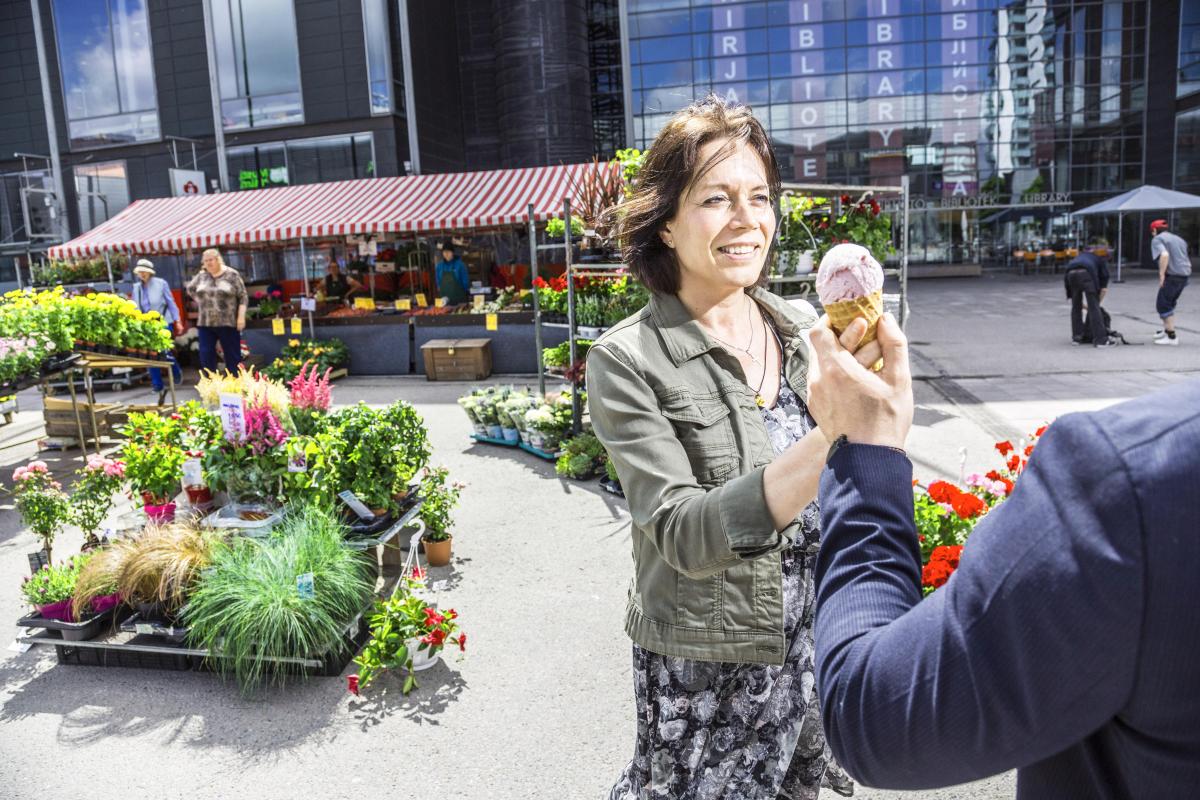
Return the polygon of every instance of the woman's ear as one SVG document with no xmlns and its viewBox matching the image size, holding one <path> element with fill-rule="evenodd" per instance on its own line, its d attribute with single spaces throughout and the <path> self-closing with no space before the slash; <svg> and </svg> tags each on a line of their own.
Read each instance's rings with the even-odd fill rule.
<svg viewBox="0 0 1200 800">
<path fill-rule="evenodd" d="M 674 249 L 675 245 L 674 238 L 670 230 L 670 225 L 669 223 L 659 230 L 659 237 L 668 248 Z"/>
</svg>

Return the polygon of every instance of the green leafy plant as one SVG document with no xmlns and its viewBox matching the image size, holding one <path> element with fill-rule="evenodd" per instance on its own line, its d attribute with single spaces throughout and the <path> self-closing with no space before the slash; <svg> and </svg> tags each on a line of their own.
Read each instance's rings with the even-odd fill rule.
<svg viewBox="0 0 1200 800">
<path fill-rule="evenodd" d="M 403 401 L 397 401 L 377 412 L 380 423 L 390 429 L 393 440 L 397 443 L 398 457 L 393 475 L 392 490 L 394 495 L 405 492 L 409 483 L 426 465 L 431 453 L 424 421 L 411 404 Z"/>
<path fill-rule="evenodd" d="M 390 507 L 402 475 L 407 472 L 409 455 L 404 448 L 398 446 L 395 434 L 384 424 L 382 413 L 361 403 L 337 411 L 330 421 L 328 432 L 324 436 L 329 451 L 337 454 L 333 464 L 333 475 L 338 491 L 350 489 L 369 507 L 375 509 Z"/>
<path fill-rule="evenodd" d="M 431 542 L 444 541 L 451 538 L 452 511 L 458 504 L 463 484 L 458 482 L 448 483 L 448 469 L 444 467 L 426 468 L 420 487 L 420 493 L 423 500 L 420 516 L 426 528 L 422 538 Z"/>
<path fill-rule="evenodd" d="M 53 541 L 57 532 L 68 519 L 70 511 L 66 496 L 62 491 L 61 484 L 50 475 L 48 467 L 44 461 L 37 460 L 14 470 L 13 477 L 16 506 L 25 524 L 41 541 L 49 562 L 51 556 Z"/>
<path fill-rule="evenodd" d="M 211 567 L 203 572 L 183 613 L 192 644 L 210 649 L 210 662 L 222 675 L 234 677 L 246 694 L 267 683 L 284 684 L 290 678 L 288 665 L 272 659 L 310 657 L 332 652 L 344 652 L 348 645 L 342 633 L 351 620 L 362 611 L 373 591 L 365 555 L 342 546 L 345 529 L 330 509 L 309 504 L 291 511 L 268 539 L 238 538 L 215 547 Z M 298 578 L 312 576 L 312 597 L 302 594 Z"/>
<path fill-rule="evenodd" d="M 577 479 L 585 479 L 593 477 L 606 458 L 605 450 L 594 434 L 585 432 L 564 442 L 562 451 L 556 463 L 556 474 Z"/>
<path fill-rule="evenodd" d="M 155 442 L 144 444 L 128 439 L 121 448 L 121 457 L 125 465 L 125 477 L 135 493 L 139 493 L 146 505 L 166 505 L 181 490 L 182 466 L 188 456 L 178 443 Z"/>
<path fill-rule="evenodd" d="M 619 483 L 619 479 L 615 465 L 610 458 L 606 458 L 604 464 L 605 473 L 607 478 L 611 481 Z"/>
<path fill-rule="evenodd" d="M 57 566 L 48 565 L 41 568 L 31 577 L 24 578 L 21 589 L 25 601 L 35 608 L 63 601 L 72 597 L 80 571 L 88 562 L 89 554 L 81 554 L 70 559 L 66 562 Z"/>
<path fill-rule="evenodd" d="M 620 165 L 625 186 L 624 192 L 627 197 L 636 186 L 636 181 L 645 158 L 645 153 L 635 148 L 627 148 L 616 150 L 614 161 Z"/>
<path fill-rule="evenodd" d="M 560 217 L 553 217 L 547 221 L 546 228 L 546 234 L 549 239 L 559 239 L 564 238 L 566 227 L 564 220 Z M 583 220 L 578 216 L 573 214 L 571 220 L 571 227 L 572 237 L 576 239 L 584 235 L 584 227 Z"/>
<path fill-rule="evenodd" d="M 370 618 L 371 637 L 354 663 L 359 667 L 359 673 L 348 677 L 349 690 L 356 695 L 366 688 L 383 672 L 390 669 L 402 669 L 406 671 L 401 691 L 406 695 L 418 687 L 413 668 L 413 652 L 426 652 L 430 657 L 438 654 L 449 640 L 465 652 L 466 634 L 462 633 L 457 637 L 452 636 L 458 630 L 456 610 L 450 608 L 443 614 L 414 593 L 402 592 L 391 598 L 377 601 L 374 612 Z"/>
<path fill-rule="evenodd" d="M 206 452 L 204 458 L 204 470 L 212 487 L 229 493 L 230 497 L 237 502 L 256 502 L 281 503 L 284 499 L 284 478 L 288 473 L 289 454 L 286 445 L 290 435 L 265 401 L 247 402 L 244 410 L 245 432 L 241 437 L 235 433 L 221 438 L 217 444 Z"/>
</svg>

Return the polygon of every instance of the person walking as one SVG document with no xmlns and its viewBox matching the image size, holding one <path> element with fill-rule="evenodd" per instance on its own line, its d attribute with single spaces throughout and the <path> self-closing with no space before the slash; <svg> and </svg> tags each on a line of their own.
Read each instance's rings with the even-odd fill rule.
<svg viewBox="0 0 1200 800">
<path fill-rule="evenodd" d="M 439 296 L 447 298 L 447 305 L 457 305 L 468 302 L 469 292 L 469 277 L 467 269 L 463 261 L 457 256 L 453 243 L 448 241 L 442 245 L 442 261 L 438 263 L 435 273 Z"/>
<path fill-rule="evenodd" d="M 817 681 L 828 742 L 851 775 L 874 787 L 917 791 L 958 784 L 1017 768 L 1017 797 L 1023 800 L 1110 800 L 1195 797 L 1200 783 L 1200 584 L 1200 537 L 1195 534 L 1200 511 L 1200 379 L 1100 411 L 1066 415 L 1048 426 L 1009 498 L 986 514 L 973 530 L 954 573 L 943 586 L 922 600 L 920 545 L 913 516 L 912 463 L 903 451 L 915 412 L 906 340 L 895 319 L 886 315 L 877 328 L 885 359 L 881 374 L 862 368 L 823 324 L 810 337 L 819 373 L 810 384 L 810 409 L 831 445 L 820 488 L 822 539 L 817 561 L 816 642 Z"/>
<path fill-rule="evenodd" d="M 1156 332 L 1154 345 L 1177 346 L 1178 340 L 1174 319 L 1177 302 L 1183 290 L 1188 284 L 1192 268 L 1185 240 L 1169 231 L 1167 220 L 1157 219 L 1149 225 L 1153 236 L 1151 243 L 1151 253 L 1159 272 L 1159 289 L 1156 300 L 1156 310 L 1163 322 L 1163 328 Z"/>
<path fill-rule="evenodd" d="M 631 272 L 652 291 L 648 306 L 602 335 L 588 354 L 587 383 L 593 430 L 608 451 L 630 505 L 634 570 L 624 626 L 632 644 L 633 679 L 637 723 L 634 755 L 609 793 L 610 800 L 813 800 L 824 782 L 848 796 L 854 787 L 830 756 L 823 737 L 813 682 L 813 571 L 820 538 L 815 486 L 828 445 L 805 409 L 809 362 L 802 335 L 817 319 L 810 305 L 789 303 L 763 289 L 781 178 L 767 134 L 748 108 L 710 97 L 674 115 L 649 149 L 636 192 L 620 205 L 618 237 Z M 872 342 L 857 357 L 872 364 L 881 350 Z M 847 332 L 847 345 L 855 346 L 867 328 L 864 324 Z"/>
<path fill-rule="evenodd" d="M 163 279 L 157 277 L 152 261 L 142 258 L 136 264 L 133 271 L 136 278 L 132 293 L 134 301 L 142 313 L 157 312 L 163 319 L 169 332 L 173 329 L 174 335 L 182 335 L 183 329 L 182 318 L 168 283 Z M 161 368 L 154 367 L 149 369 L 149 375 L 153 388 L 158 394 L 158 406 L 164 405 L 167 390 L 164 384 Z M 172 352 L 168 351 L 167 358 L 172 364 L 172 372 L 175 384 L 180 384 L 182 380 L 182 372 Z"/>
<path fill-rule="evenodd" d="M 197 329 L 201 369 L 213 371 L 217 369 L 216 347 L 219 342 L 223 352 L 225 368 L 231 372 L 237 372 L 241 357 L 241 333 L 244 329 L 248 299 L 243 279 L 237 271 L 225 264 L 219 251 L 215 249 L 207 249 L 202 254 L 202 270 L 187 283 L 187 291 L 196 301 L 199 312 Z"/>
<path fill-rule="evenodd" d="M 1089 249 L 1075 257 L 1067 266 L 1064 276 L 1064 285 L 1066 293 L 1072 304 L 1071 311 L 1072 344 L 1092 343 L 1096 347 L 1109 347 L 1108 329 L 1104 320 L 1101 305 L 1107 293 L 1109 275 L 1106 262 Z M 1085 300 L 1087 307 L 1087 325 L 1085 329 L 1082 311 Z"/>
</svg>

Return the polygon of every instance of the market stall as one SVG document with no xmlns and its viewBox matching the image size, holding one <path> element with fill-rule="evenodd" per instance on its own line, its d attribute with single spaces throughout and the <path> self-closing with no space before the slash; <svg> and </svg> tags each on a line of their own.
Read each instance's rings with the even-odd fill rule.
<svg viewBox="0 0 1200 800">
<path fill-rule="evenodd" d="M 50 258 L 92 258 L 119 253 L 130 255 L 174 254 L 194 261 L 203 248 L 216 247 L 230 253 L 229 264 L 270 254 L 278 266 L 254 304 L 255 316 L 245 332 L 251 351 L 270 363 L 292 338 L 320 341 L 339 339 L 347 346 L 349 371 L 365 374 L 404 374 L 421 371 L 420 346 L 427 340 L 423 328 L 448 327 L 480 337 L 511 338 L 513 346 L 526 347 L 537 335 L 530 316 L 536 302 L 528 293 L 536 264 L 523 263 L 529 236 L 536 236 L 536 225 L 554 217 L 562 202 L 595 173 L 612 173 L 614 165 L 595 163 L 483 172 L 370 179 L 210 195 L 137 201 L 114 218 L 70 242 L 51 249 Z M 470 302 L 449 308 L 437 297 L 435 271 L 440 246 L 449 241 L 466 251 L 470 265 Z M 347 303 L 324 297 L 324 279 L 333 259 L 362 287 Z M 537 346 L 513 357 L 510 368 L 530 372 L 536 368 Z M 457 316 L 452 324 L 422 319 Z"/>
</svg>

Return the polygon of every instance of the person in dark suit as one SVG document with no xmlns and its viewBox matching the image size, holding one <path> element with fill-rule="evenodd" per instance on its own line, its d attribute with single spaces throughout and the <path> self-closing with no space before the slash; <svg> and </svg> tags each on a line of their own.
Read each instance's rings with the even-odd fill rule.
<svg viewBox="0 0 1200 800">
<path fill-rule="evenodd" d="M 1109 347 L 1108 330 L 1101 307 L 1108 288 L 1109 274 L 1105 260 L 1091 251 L 1085 251 L 1076 256 L 1067 266 L 1064 276 L 1064 282 L 1067 298 L 1071 300 L 1071 323 L 1073 344 L 1091 343 L 1096 347 Z M 1085 301 L 1087 309 L 1086 328 L 1082 312 Z"/>
<path fill-rule="evenodd" d="M 816 665 L 824 728 L 833 754 L 854 778 L 870 785 L 899 789 L 922 789 L 956 784 L 1017 768 L 1018 798 L 1183 798 L 1200 793 L 1200 667 L 1200 380 L 1101 411 L 1063 416 L 1042 437 L 1012 495 L 977 524 L 956 571 L 944 586 L 922 601 L 918 543 L 913 519 L 912 466 L 903 449 L 914 410 L 906 342 L 895 320 L 887 316 L 878 327 L 886 365 L 878 375 L 863 369 L 822 324 L 811 335 L 818 371 L 810 386 L 809 410 L 833 444 L 819 486 L 823 533 L 817 564 Z"/>
</svg>

